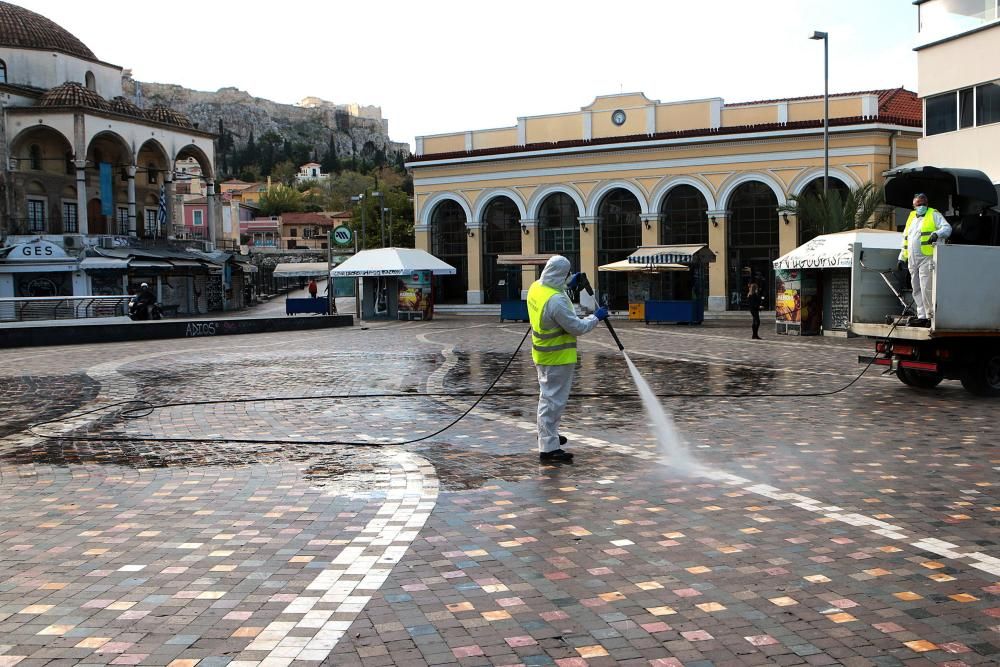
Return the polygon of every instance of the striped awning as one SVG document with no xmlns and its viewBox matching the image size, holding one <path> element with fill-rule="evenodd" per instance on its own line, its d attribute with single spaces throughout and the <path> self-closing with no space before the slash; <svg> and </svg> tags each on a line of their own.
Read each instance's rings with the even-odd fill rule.
<svg viewBox="0 0 1000 667">
<path fill-rule="evenodd" d="M 709 263 L 715 261 L 715 255 L 709 250 L 707 245 L 690 244 L 686 245 L 654 246 L 642 246 L 627 258 L 629 263 L 636 264 L 672 265 L 692 265 Z"/>
</svg>

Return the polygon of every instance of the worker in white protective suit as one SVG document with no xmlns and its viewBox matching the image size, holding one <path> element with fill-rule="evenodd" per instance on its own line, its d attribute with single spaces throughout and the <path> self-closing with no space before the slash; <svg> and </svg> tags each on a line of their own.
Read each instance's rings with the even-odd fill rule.
<svg viewBox="0 0 1000 667">
<path fill-rule="evenodd" d="M 903 233 L 902 247 L 898 259 L 898 269 L 908 268 L 911 276 L 912 295 L 917 312 L 916 318 L 910 321 L 909 326 L 929 327 L 932 314 L 932 279 L 934 268 L 934 245 L 938 240 L 950 238 L 952 227 L 938 211 L 928 206 L 928 198 L 924 193 L 917 193 L 913 200 L 913 208 L 907 220 Z"/>
<path fill-rule="evenodd" d="M 582 274 L 570 274 L 571 265 L 567 258 L 556 254 L 547 261 L 539 280 L 532 284 L 527 293 L 527 307 L 532 330 L 532 357 L 535 362 L 540 389 L 537 416 L 539 459 L 544 462 L 572 462 L 573 454 L 561 448 L 568 440 L 559 434 L 559 423 L 570 393 L 577 359 L 576 338 L 591 331 L 608 316 L 608 309 L 601 307 L 592 315 L 582 318 L 577 317 L 566 289 L 576 289 Z"/>
</svg>

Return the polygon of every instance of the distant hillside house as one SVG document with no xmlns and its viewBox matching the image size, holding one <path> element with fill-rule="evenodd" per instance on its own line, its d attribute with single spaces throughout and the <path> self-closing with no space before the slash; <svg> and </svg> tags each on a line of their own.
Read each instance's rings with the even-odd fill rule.
<svg viewBox="0 0 1000 667">
<path fill-rule="evenodd" d="M 296 177 L 296 182 L 299 184 L 311 181 L 323 181 L 329 179 L 329 174 L 323 173 L 320 163 L 310 162 L 300 166 L 300 170 Z"/>
</svg>

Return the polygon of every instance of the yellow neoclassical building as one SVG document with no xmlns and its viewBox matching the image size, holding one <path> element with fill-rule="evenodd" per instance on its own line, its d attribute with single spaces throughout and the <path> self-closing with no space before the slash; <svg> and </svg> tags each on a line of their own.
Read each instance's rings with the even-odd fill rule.
<svg viewBox="0 0 1000 667">
<path fill-rule="evenodd" d="M 771 261 L 803 241 L 800 221 L 777 210 L 792 195 L 822 186 L 824 168 L 822 96 L 728 104 L 719 98 L 664 103 L 633 93 L 597 97 L 592 103 L 574 112 L 519 118 L 516 126 L 416 137 L 416 154 L 407 165 L 414 173 L 416 244 L 458 268 L 457 275 L 438 279 L 435 302 L 481 304 L 520 298 L 536 275 L 536 268 L 512 268 L 497 263 L 498 255 L 561 253 L 590 275 L 604 301 L 617 311 L 628 308 L 628 287 L 624 274 L 598 273 L 596 267 L 625 258 L 640 245 L 706 243 L 717 257 L 698 293 L 711 311 L 740 307 L 740 293 L 750 279 L 757 280 L 773 295 Z M 922 132 L 922 104 L 913 92 L 900 88 L 830 95 L 829 188 L 855 188 L 868 180 L 879 182 L 883 171 L 916 158 L 916 143 Z M 675 276 L 662 289 L 692 289 Z"/>
</svg>

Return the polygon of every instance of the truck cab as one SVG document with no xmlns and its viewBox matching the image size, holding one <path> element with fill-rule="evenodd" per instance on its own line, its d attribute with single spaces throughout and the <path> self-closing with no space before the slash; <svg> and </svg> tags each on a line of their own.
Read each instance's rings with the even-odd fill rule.
<svg viewBox="0 0 1000 667">
<path fill-rule="evenodd" d="M 967 390 L 977 395 L 1000 396 L 1000 216 L 998 188 L 983 172 L 975 170 L 917 166 L 899 168 L 886 173 L 886 202 L 908 213 L 914 193 L 927 193 L 930 206 L 938 210 L 953 227 L 952 237 L 945 243 L 938 243 L 934 249 L 933 304 L 929 327 L 911 327 L 905 313 L 909 295 L 909 277 L 894 271 L 899 251 L 856 248 L 853 267 L 850 332 L 875 339 L 875 355 L 858 358 L 863 363 L 885 366 L 905 384 L 919 388 L 932 388 L 945 379 L 959 379 Z"/>
</svg>

